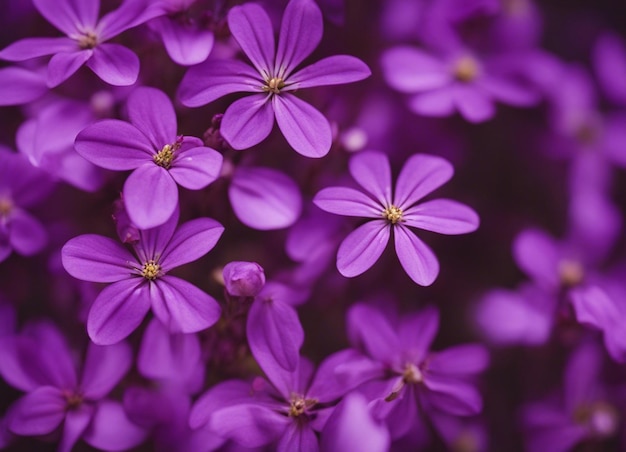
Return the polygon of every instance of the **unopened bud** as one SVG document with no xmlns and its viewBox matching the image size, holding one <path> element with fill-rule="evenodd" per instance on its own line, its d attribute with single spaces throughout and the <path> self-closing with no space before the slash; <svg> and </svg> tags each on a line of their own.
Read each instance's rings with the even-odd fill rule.
<svg viewBox="0 0 626 452">
<path fill-rule="evenodd" d="M 229 294 L 234 296 L 251 297 L 256 296 L 263 287 L 265 283 L 265 277 L 263 268 L 259 264 L 252 262 L 234 261 L 227 264 L 223 270 L 223 276 L 226 289 Z"/>
</svg>

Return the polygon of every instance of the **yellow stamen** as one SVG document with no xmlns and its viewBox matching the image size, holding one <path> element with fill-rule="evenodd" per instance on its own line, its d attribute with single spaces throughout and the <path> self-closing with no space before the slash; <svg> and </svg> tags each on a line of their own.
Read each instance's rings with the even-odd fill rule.
<svg viewBox="0 0 626 452">
<path fill-rule="evenodd" d="M 274 77 L 266 81 L 266 85 L 264 85 L 262 89 L 267 92 L 272 92 L 270 93 L 278 94 L 280 91 L 285 85 L 285 84 L 282 78 L 276 77 Z"/>
<path fill-rule="evenodd" d="M 456 61 L 453 71 L 455 78 L 460 81 L 465 83 L 473 81 L 479 74 L 480 70 L 480 67 L 478 63 L 473 57 L 467 56 L 463 56 Z"/>
<path fill-rule="evenodd" d="M 308 409 L 318 403 L 318 399 L 306 399 L 303 397 L 295 394 L 292 398 L 289 409 L 288 414 L 289 417 L 297 417 L 301 415 Z"/>
<path fill-rule="evenodd" d="M 141 273 L 141 275 L 148 280 L 152 281 L 157 279 L 160 275 L 161 271 L 161 266 L 153 260 L 148 260 L 143 266 Z"/>
<path fill-rule="evenodd" d="M 393 224 L 403 221 L 402 213 L 402 209 L 399 208 L 394 205 L 391 205 L 382 212 L 382 216 L 387 220 Z"/>
<path fill-rule="evenodd" d="M 98 42 L 97 36 L 94 32 L 90 31 L 86 32 L 78 38 L 78 43 L 81 49 L 93 49 L 97 46 Z"/>
<path fill-rule="evenodd" d="M 579 285 L 584 279 L 584 267 L 579 261 L 575 260 L 564 259 L 558 263 L 558 272 L 560 280 L 562 286 L 570 288 Z"/>
<path fill-rule="evenodd" d="M 13 208 L 13 204 L 11 200 L 7 198 L 0 198 L 0 217 L 7 217 L 11 212 Z"/>
<path fill-rule="evenodd" d="M 176 147 L 169 144 L 166 144 L 158 153 L 153 156 L 154 163 L 166 169 L 169 169 L 174 158 L 174 152 L 176 149 Z"/>
</svg>

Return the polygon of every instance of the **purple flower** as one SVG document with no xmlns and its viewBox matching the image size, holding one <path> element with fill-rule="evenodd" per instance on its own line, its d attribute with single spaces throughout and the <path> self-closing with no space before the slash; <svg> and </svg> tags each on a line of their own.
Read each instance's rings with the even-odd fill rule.
<svg viewBox="0 0 626 452">
<path fill-rule="evenodd" d="M 271 133 L 275 117 L 281 131 L 290 145 L 299 153 L 308 157 L 322 157 L 328 153 L 332 139 L 330 124 L 318 110 L 291 94 L 296 90 L 310 87 L 348 83 L 364 79 L 371 74 L 368 67 L 356 57 L 341 55 L 329 57 L 297 71 L 295 70 L 320 42 L 323 30 L 322 16 L 318 6 L 311 0 L 291 0 L 284 11 L 278 47 L 276 51 L 272 24 L 267 14 L 258 4 L 250 3 L 232 8 L 228 15 L 228 22 L 231 32 L 254 67 L 235 60 L 215 61 L 210 60 L 189 70 L 180 85 L 179 96 L 184 105 L 192 107 L 204 105 L 230 93 L 239 92 L 255 93 L 234 102 L 224 113 L 220 132 L 234 149 L 244 149 L 258 144 Z"/>
<path fill-rule="evenodd" d="M 223 276 L 226 289 L 229 295 L 240 297 L 255 297 L 263 287 L 265 283 L 265 276 L 263 268 L 259 264 L 252 262 L 233 261 L 225 265 L 223 271 Z"/>
<path fill-rule="evenodd" d="M 364 391 L 373 398 L 373 411 L 377 419 L 385 419 L 393 438 L 399 438 L 415 427 L 418 420 L 418 406 L 426 406 L 451 415 L 463 416 L 477 414 L 482 408 L 481 396 L 471 382 L 473 376 L 483 371 L 488 363 L 488 353 L 483 346 L 475 344 L 464 344 L 436 352 L 429 351 L 439 326 L 439 315 L 436 309 L 428 308 L 411 315 L 406 315 L 399 319 L 384 315 L 381 311 L 365 304 L 355 304 L 348 312 L 348 333 L 351 344 L 364 352 L 364 357 L 355 357 L 352 364 L 346 359 L 338 373 L 347 374 L 370 373 L 370 378 L 377 379 L 365 385 Z"/>
<path fill-rule="evenodd" d="M 591 344 L 584 344 L 574 351 L 567 364 L 562 384 L 563 394 L 557 394 L 544 400 L 527 405 L 524 410 L 524 421 L 528 440 L 527 449 L 531 452 L 541 452 L 545 451 L 564 452 L 572 450 L 575 445 L 585 440 L 603 440 L 614 436 L 618 431 L 620 414 L 611 396 L 599 379 L 602 365 L 602 358 L 600 349 Z"/>
<path fill-rule="evenodd" d="M 48 237 L 46 230 L 40 222 L 28 212 L 25 209 L 43 200 L 50 192 L 53 185 L 47 174 L 41 170 L 30 165 L 25 158 L 3 147 L 0 147 L 0 262 L 7 258 L 13 250 L 22 255 L 29 256 L 37 253 L 43 249 L 47 242 Z"/>
<path fill-rule="evenodd" d="M 84 129 L 76 138 L 75 147 L 79 154 L 100 167 L 119 171 L 134 170 L 125 182 L 123 194 L 128 213 L 133 223 L 141 229 L 148 229 L 162 224 L 171 217 L 178 204 L 178 193 L 177 184 L 189 189 L 196 190 L 203 188 L 215 180 L 219 175 L 223 157 L 215 150 L 205 147 L 200 139 L 186 136 L 177 136 L 177 121 L 173 106 L 166 94 L 154 88 L 140 87 L 129 96 L 127 107 L 130 123 L 118 120 L 103 120 Z"/>
<path fill-rule="evenodd" d="M 208 57 L 213 47 L 214 39 L 214 33 L 205 25 L 206 18 L 194 19 L 190 10 L 198 0 L 161 0 L 167 15 L 155 18 L 148 23 L 149 27 L 159 35 L 170 58 L 178 64 L 187 66 L 201 63 Z"/>
<path fill-rule="evenodd" d="M 67 242 L 62 250 L 63 267 L 73 276 L 86 281 L 112 283 L 101 292 L 94 302 L 88 315 L 87 328 L 90 338 L 96 343 L 105 345 L 119 342 L 137 328 L 151 307 L 157 318 L 173 333 L 190 333 L 206 329 L 215 323 L 220 315 L 220 307 L 212 297 L 186 281 L 166 274 L 174 268 L 197 259 L 212 249 L 223 232 L 223 227 L 213 219 L 207 218 L 194 219 L 176 228 L 179 216 L 177 210 L 165 224 L 156 228 L 140 231 L 140 240 L 132 246 L 134 253 L 129 252 L 125 247 L 110 238 L 91 234 L 76 237 Z"/>
<path fill-rule="evenodd" d="M 478 227 L 479 219 L 475 212 L 465 205 L 448 199 L 439 199 L 419 203 L 423 197 L 445 183 L 452 177 L 453 168 L 446 160 L 432 155 L 416 154 L 408 159 L 399 175 L 392 194 L 390 163 L 386 155 L 375 151 L 363 151 L 351 158 L 349 168 L 351 174 L 364 191 L 343 187 L 331 187 L 321 190 L 313 200 L 319 208 L 335 214 L 368 218 L 372 219 L 356 229 L 341 243 L 337 256 L 337 267 L 340 273 L 347 277 L 354 277 L 368 270 L 378 259 L 384 250 L 393 230 L 396 250 L 399 260 L 409 277 L 418 284 L 427 286 L 433 283 L 439 273 L 439 264 L 434 254 L 408 227 L 413 227 L 444 234 L 461 234 L 474 231 Z"/>
<path fill-rule="evenodd" d="M 401 92 L 409 94 L 409 107 L 413 112 L 428 116 L 450 116 L 457 110 L 469 122 L 481 122 L 490 119 L 495 113 L 495 100 L 516 106 L 531 106 L 540 100 L 534 91 L 519 84 L 500 74 L 506 69 L 487 60 L 483 61 L 467 50 L 460 49 L 443 56 L 435 56 L 420 49 L 406 46 L 400 46 L 388 50 L 383 54 L 381 63 L 386 81 L 393 88 Z"/>
<path fill-rule="evenodd" d="M 122 342 L 112 346 L 99 346 L 90 342 L 80 374 L 76 371 L 73 354 L 56 328 L 52 324 L 41 323 L 28 325 L 22 334 L 13 338 L 12 342 L 4 347 L 0 356 L 0 373 L 13 386 L 29 393 L 16 402 L 10 411 L 8 419 L 9 430 L 20 435 L 37 436 L 50 433 L 61 427 L 61 438 L 59 450 L 69 452 L 80 438 L 95 447 L 107 450 L 121 450 L 133 447 L 144 440 L 146 432 L 128 420 L 120 403 L 106 397 L 129 370 L 132 363 L 132 353 L 128 344 Z"/>
<path fill-rule="evenodd" d="M 79 2 L 68 0 L 51 1 L 47 0 L 34 0 L 35 7 L 51 24 L 64 33 L 67 37 L 43 38 L 28 38 L 15 42 L 0 52 L 0 58 L 11 61 L 23 61 L 42 56 L 53 55 L 48 65 L 47 85 L 53 88 L 66 80 L 85 64 L 104 81 L 112 85 L 132 85 L 137 79 L 139 71 L 139 57 L 129 49 L 119 44 L 104 43 L 119 34 L 163 13 L 157 3 L 140 0 L 127 0 L 117 9 L 98 20 L 100 0 L 83 0 Z"/>
<path fill-rule="evenodd" d="M 0 106 L 19 105 L 30 102 L 44 95 L 48 91 L 45 74 L 18 67 L 8 67 L 0 69 Z"/>
</svg>

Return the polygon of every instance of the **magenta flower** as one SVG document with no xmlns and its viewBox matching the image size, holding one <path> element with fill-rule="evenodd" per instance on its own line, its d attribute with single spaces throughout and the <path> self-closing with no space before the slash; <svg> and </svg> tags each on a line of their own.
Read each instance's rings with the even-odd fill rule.
<svg viewBox="0 0 626 452">
<path fill-rule="evenodd" d="M 56 328 L 49 323 L 29 324 L 23 333 L 4 344 L 0 357 L 0 374 L 13 386 L 28 393 L 16 402 L 8 414 L 8 428 L 14 433 L 27 436 L 38 436 L 48 434 L 61 429 L 59 452 L 69 452 L 81 438 L 94 447 L 106 450 L 122 450 L 136 446 L 145 439 L 145 431 L 128 420 L 121 404 L 108 398 L 108 394 L 116 387 L 132 365 L 132 352 L 128 344 L 122 342 L 111 346 L 101 346 L 90 343 L 80 373 L 76 370 L 74 354 Z M 111 430 L 117 432 L 113 436 Z"/>
<path fill-rule="evenodd" d="M 118 120 L 103 120 L 84 129 L 76 138 L 75 147 L 78 153 L 91 162 L 103 168 L 122 171 L 134 170 L 125 183 L 123 193 L 128 213 L 133 223 L 141 229 L 148 229 L 162 224 L 171 217 L 178 204 L 177 184 L 192 190 L 204 188 L 219 176 L 223 157 L 215 150 L 205 147 L 200 139 L 186 136 L 177 136 L 177 121 L 173 106 L 166 94 L 154 88 L 142 87 L 137 89 L 129 96 L 127 107 L 130 123 Z M 145 187 L 150 187 L 149 193 Z"/>
<path fill-rule="evenodd" d="M 406 162 L 399 175 L 393 195 L 391 189 L 391 172 L 388 158 L 385 154 L 374 151 L 364 151 L 351 158 L 349 166 L 350 173 L 364 191 L 343 187 L 331 187 L 321 190 L 313 200 L 319 208 L 335 214 L 368 218 L 372 219 L 359 227 L 344 239 L 339 248 L 337 256 L 337 267 L 340 273 L 347 277 L 354 277 L 366 271 L 378 260 L 385 248 L 393 230 L 396 252 L 402 266 L 411 279 L 418 284 L 427 286 L 433 283 L 439 273 L 439 264 L 431 249 L 418 238 L 408 227 L 413 227 L 443 234 L 462 234 L 474 231 L 478 227 L 479 219 L 476 213 L 466 205 L 447 199 L 438 199 L 419 203 L 422 198 L 449 180 L 453 173 L 453 168 L 447 161 L 439 157 L 416 153 Z"/>
<path fill-rule="evenodd" d="M 235 102 L 224 113 L 220 132 L 234 149 L 244 149 L 258 144 L 271 133 L 275 117 L 281 131 L 290 145 L 299 153 L 308 157 L 322 157 L 328 153 L 332 139 L 330 125 L 325 117 L 316 109 L 292 94 L 296 90 L 309 87 L 349 83 L 363 79 L 370 75 L 370 70 L 363 62 L 353 56 L 339 55 L 326 58 L 297 71 L 297 67 L 319 44 L 323 31 L 322 14 L 313 0 L 291 0 L 284 11 L 277 51 L 270 19 L 261 6 L 251 3 L 232 8 L 228 15 L 228 22 L 231 32 L 254 67 L 235 60 L 215 61 L 210 60 L 189 70 L 180 85 L 179 96 L 184 105 L 194 107 L 207 104 L 225 95 L 236 92 L 247 92 L 254 93 Z"/>
<path fill-rule="evenodd" d="M 509 68 L 501 62 L 482 60 L 468 51 L 460 48 L 445 55 L 433 55 L 420 49 L 406 46 L 399 46 L 388 50 L 382 55 L 381 64 L 386 81 L 393 88 L 401 92 L 409 94 L 408 106 L 414 112 L 422 115 L 439 117 L 452 115 L 457 110 L 469 122 L 481 122 L 490 119 L 495 113 L 495 102 L 499 101 L 510 105 L 523 107 L 536 104 L 539 99 L 535 91 L 518 83 L 505 74 Z"/>
<path fill-rule="evenodd" d="M 66 80 L 85 64 L 104 81 L 110 84 L 119 86 L 132 85 L 137 80 L 140 62 L 136 54 L 124 46 L 118 44 L 104 43 L 119 34 L 163 13 L 158 3 L 144 0 L 127 0 L 117 9 L 98 20 L 100 0 L 82 0 L 78 2 L 70 0 L 51 1 L 47 0 L 34 0 L 35 7 L 51 24 L 64 33 L 67 37 L 39 38 L 26 38 L 12 44 L 0 52 L 0 58 L 9 61 L 23 61 L 42 56 L 53 55 L 48 64 L 47 85 L 53 88 Z"/>
<path fill-rule="evenodd" d="M 137 328 L 151 307 L 157 318 L 173 333 L 190 333 L 206 329 L 215 323 L 220 315 L 220 307 L 212 297 L 186 281 L 167 274 L 173 268 L 196 260 L 212 249 L 223 232 L 223 227 L 213 219 L 203 218 L 192 220 L 176 228 L 179 216 L 177 210 L 166 223 L 159 227 L 139 232 L 139 241 L 133 244 L 133 254 L 117 242 L 109 238 L 91 234 L 76 237 L 67 242 L 62 250 L 63 267 L 73 276 L 84 281 L 113 283 L 102 291 L 95 300 L 88 315 L 87 328 L 90 337 L 95 343 L 104 345 L 118 342 L 126 337 Z"/>
<path fill-rule="evenodd" d="M 41 170 L 30 165 L 24 157 L 0 146 L 0 262 L 6 259 L 13 250 L 21 255 L 29 256 L 37 253 L 42 250 L 47 243 L 48 237 L 46 230 L 39 220 L 30 214 L 26 209 L 41 201 L 48 196 L 53 186 L 52 182 L 46 173 Z"/>
</svg>

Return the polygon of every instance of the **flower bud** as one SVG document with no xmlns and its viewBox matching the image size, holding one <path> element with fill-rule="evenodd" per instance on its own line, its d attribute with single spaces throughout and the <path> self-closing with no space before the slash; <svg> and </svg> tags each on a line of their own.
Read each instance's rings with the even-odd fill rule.
<svg viewBox="0 0 626 452">
<path fill-rule="evenodd" d="M 252 297 L 256 296 L 265 284 L 265 277 L 263 268 L 259 264 L 252 262 L 234 261 L 229 263 L 224 267 L 223 272 L 224 283 L 229 294 L 233 296 Z"/>
</svg>

